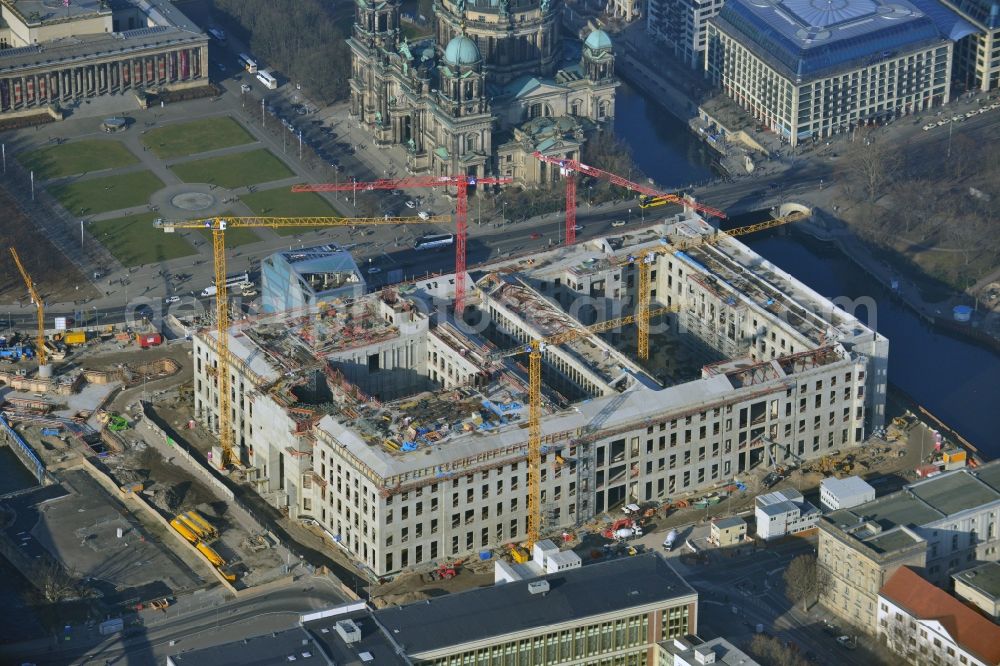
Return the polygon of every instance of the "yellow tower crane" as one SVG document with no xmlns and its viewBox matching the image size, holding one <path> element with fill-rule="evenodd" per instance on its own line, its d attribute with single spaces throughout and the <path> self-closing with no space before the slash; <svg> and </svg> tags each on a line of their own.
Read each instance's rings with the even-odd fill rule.
<svg viewBox="0 0 1000 666">
<path fill-rule="evenodd" d="M 33 282 L 22 263 L 16 250 L 13 246 L 9 250 L 20 273 L 25 283 L 29 293 L 36 307 L 37 319 L 36 352 L 39 365 L 39 374 L 43 373 L 42 368 L 47 366 L 47 351 L 45 343 L 44 326 L 44 305 L 41 298 L 37 292 Z"/>
<path fill-rule="evenodd" d="M 526 344 L 516 348 L 492 354 L 489 360 L 496 361 L 524 353 L 529 354 L 529 417 L 528 440 L 528 514 L 526 546 L 528 550 L 539 540 L 541 529 L 541 501 L 540 482 L 541 460 L 541 420 L 542 416 L 541 391 L 541 364 L 543 353 L 549 345 L 557 345 L 624 326 L 637 321 L 637 313 L 623 317 L 609 320 L 585 327 L 573 328 L 548 337 L 532 340 Z M 676 306 L 657 308 L 647 314 L 654 316 L 678 310 Z M 528 556 L 525 551 L 514 550 L 514 558 L 519 561 L 526 561 Z"/>
<path fill-rule="evenodd" d="M 208 229 L 212 231 L 214 268 L 216 291 L 216 349 L 218 356 L 219 436 L 222 459 L 219 463 L 220 469 L 239 462 L 234 457 L 230 386 L 230 375 L 233 359 L 229 351 L 228 338 L 229 320 L 225 244 L 225 230 L 237 228 L 269 228 L 359 226 L 407 224 L 425 224 L 450 221 L 449 216 L 430 216 L 424 219 L 418 218 L 381 217 L 363 218 L 321 217 L 239 217 L 228 216 L 184 221 L 173 221 L 160 218 L 154 221 L 155 227 L 169 233 L 179 229 Z"/>
<path fill-rule="evenodd" d="M 646 249 L 628 257 L 627 262 L 638 264 L 638 302 L 637 313 L 638 345 L 637 356 L 644 361 L 649 359 L 649 342 L 651 293 L 650 288 L 650 265 L 654 263 L 657 255 L 670 254 L 708 244 L 713 244 L 726 237 L 741 236 L 769 229 L 800 220 L 806 217 L 804 213 L 794 212 L 789 215 L 725 231 L 719 231 L 710 236 L 666 244 Z"/>
</svg>

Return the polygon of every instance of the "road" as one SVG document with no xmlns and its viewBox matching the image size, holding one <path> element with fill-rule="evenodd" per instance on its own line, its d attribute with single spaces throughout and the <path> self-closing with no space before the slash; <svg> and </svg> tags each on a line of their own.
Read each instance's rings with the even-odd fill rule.
<svg viewBox="0 0 1000 666">
<path fill-rule="evenodd" d="M 144 612 L 143 625 L 132 628 L 133 633 L 126 637 L 116 636 L 106 639 L 100 637 L 94 629 L 74 628 L 69 634 L 71 641 L 62 636 L 56 641 L 49 639 L 0 646 L 0 661 L 13 664 L 25 659 L 39 665 L 64 666 L 68 664 L 144 664 L 161 663 L 170 654 L 288 628 L 296 624 L 301 613 L 331 607 L 344 602 L 344 598 L 328 580 L 314 578 L 301 581 L 292 586 L 206 608 L 198 608 L 182 612 L 172 606 L 164 615 L 157 611 Z"/>
</svg>

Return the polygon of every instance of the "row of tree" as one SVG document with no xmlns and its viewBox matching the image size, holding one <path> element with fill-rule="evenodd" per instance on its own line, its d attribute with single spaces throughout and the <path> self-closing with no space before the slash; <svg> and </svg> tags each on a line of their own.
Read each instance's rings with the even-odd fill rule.
<svg viewBox="0 0 1000 666">
<path fill-rule="evenodd" d="M 252 52 L 292 80 L 300 83 L 316 101 L 328 104 L 346 98 L 351 67 L 350 51 L 345 41 L 345 33 L 336 25 L 332 11 L 332 4 L 318 0 L 296 0 L 292 2 L 275 2 L 271 0 L 212 0 L 216 18 L 249 43 Z"/>
</svg>

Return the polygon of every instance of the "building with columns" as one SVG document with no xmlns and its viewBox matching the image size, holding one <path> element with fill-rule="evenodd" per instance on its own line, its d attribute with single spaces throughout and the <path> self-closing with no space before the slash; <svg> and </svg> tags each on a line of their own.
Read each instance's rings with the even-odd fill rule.
<svg viewBox="0 0 1000 666">
<path fill-rule="evenodd" d="M 439 0 L 434 4 L 434 36 L 412 44 L 402 37 L 399 26 L 400 1 L 362 1 L 357 4 L 354 31 L 349 43 L 352 50 L 351 113 L 369 129 L 377 146 L 403 146 L 407 152 L 407 169 L 414 173 L 510 176 L 529 183 L 545 171 L 526 165 L 531 152 L 577 158 L 586 134 L 614 117 L 615 78 L 613 44 L 602 30 L 590 33 L 578 58 L 566 59 L 559 39 L 558 20 L 561 4 L 558 0 Z M 550 141 L 552 132 L 526 126 L 539 117 L 556 120 L 566 141 Z"/>
<path fill-rule="evenodd" d="M 207 84 L 207 36 L 166 0 L 74 0 L 66 5 L 42 0 L 0 0 L 0 118 L 33 115 L 57 107 L 69 106 L 83 99 L 136 91 L 171 90 Z M 123 101 L 123 107 L 134 107 L 135 101 Z"/>
</svg>

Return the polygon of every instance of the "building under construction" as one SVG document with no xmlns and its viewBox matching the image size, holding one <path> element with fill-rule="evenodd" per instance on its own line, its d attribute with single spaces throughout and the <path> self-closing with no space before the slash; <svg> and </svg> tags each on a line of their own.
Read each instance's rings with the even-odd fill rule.
<svg viewBox="0 0 1000 666">
<path fill-rule="evenodd" d="M 621 504 L 672 499 L 728 482 L 754 468 L 818 457 L 862 441 L 867 430 L 883 425 L 888 340 L 731 237 L 717 237 L 709 225 L 690 212 L 655 226 L 497 264 L 471 277 L 476 286 L 464 322 L 456 322 L 444 306 L 453 294 L 453 276 L 438 277 L 362 297 L 262 317 L 230 328 L 235 442 L 250 479 L 265 498 L 294 517 L 313 517 L 335 541 L 378 576 L 441 559 L 501 547 L 526 537 L 528 388 L 527 354 L 506 356 L 497 352 L 632 312 L 638 281 L 635 257 L 645 250 L 684 241 L 688 250 L 650 254 L 652 307 L 673 309 L 651 321 L 650 359 L 637 361 L 635 327 L 624 326 L 545 348 L 543 356 L 541 502 L 543 532 L 570 527 Z M 214 332 L 194 337 L 196 409 L 200 421 L 218 427 Z"/>
</svg>

